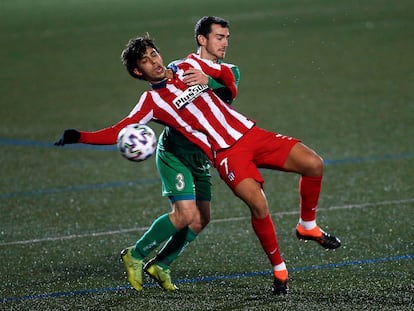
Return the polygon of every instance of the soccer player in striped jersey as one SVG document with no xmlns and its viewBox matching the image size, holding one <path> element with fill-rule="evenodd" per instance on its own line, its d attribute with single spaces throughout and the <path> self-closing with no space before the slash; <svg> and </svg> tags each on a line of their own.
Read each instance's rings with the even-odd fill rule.
<svg viewBox="0 0 414 311">
<path fill-rule="evenodd" d="M 145 264 L 144 271 L 159 283 L 161 287 L 167 290 L 173 290 L 177 288 L 171 281 L 170 266 L 207 225 L 210 219 L 211 184 L 210 161 L 199 147 L 189 141 L 174 128 L 166 127 L 160 135 L 156 156 L 156 163 L 162 182 L 162 193 L 169 198 L 172 211 L 162 215 L 155 220 L 148 231 L 141 237 L 130 251 L 135 258 L 144 259 L 158 246 L 160 241 L 168 240 L 156 256 Z M 229 22 L 219 17 L 211 16 L 205 16 L 197 21 L 194 31 L 197 47 L 197 53 L 201 58 L 222 64 L 229 42 Z M 231 103 L 228 90 L 225 86 L 197 69 L 189 69 L 183 81 L 188 85 L 207 84 L 224 102 Z M 232 64 L 224 64 L 232 70 L 236 83 L 237 88 L 240 76 L 238 67 Z M 176 67 L 183 59 L 171 63 L 166 67 Z"/>
<path fill-rule="evenodd" d="M 172 71 L 165 68 L 162 58 L 152 40 L 147 36 L 130 39 L 123 52 L 121 58 L 127 70 L 132 77 L 147 81 L 151 84 L 151 90 L 144 92 L 129 115 L 114 125 L 94 132 L 79 131 L 72 129 L 66 130 L 57 145 L 69 143 L 102 144 L 115 144 L 120 130 L 129 124 L 136 123 L 145 124 L 152 121 L 168 125 L 176 130 L 202 149 L 219 173 L 224 182 L 228 185 L 235 195 L 245 202 L 251 211 L 251 224 L 272 266 L 274 278 L 272 289 L 274 294 L 286 294 L 288 290 L 288 272 L 280 252 L 276 233 L 263 187 L 264 180 L 258 168 L 265 168 L 287 172 L 293 172 L 301 175 L 299 184 L 300 200 L 300 218 L 295 230 L 299 239 L 314 240 L 326 249 L 334 249 L 340 246 L 340 240 L 324 231 L 316 223 L 316 210 L 320 194 L 323 172 L 323 162 L 320 156 L 297 139 L 265 130 L 257 126 L 255 121 L 239 113 L 223 101 L 206 85 L 198 84 L 190 87 L 183 81 L 187 72 L 193 68 L 201 70 L 208 75 L 224 84 L 229 90 L 230 98 L 234 98 L 237 92 L 233 72 L 226 66 L 201 59 L 199 55 L 191 54 Z M 131 262 L 127 269 L 127 274 L 132 277 L 138 273 L 135 263 Z"/>
</svg>

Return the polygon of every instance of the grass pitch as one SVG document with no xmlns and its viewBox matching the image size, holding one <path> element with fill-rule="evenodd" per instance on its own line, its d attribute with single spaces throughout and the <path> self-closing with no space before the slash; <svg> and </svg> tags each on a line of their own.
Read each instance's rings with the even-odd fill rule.
<svg viewBox="0 0 414 311">
<path fill-rule="evenodd" d="M 407 0 L 392 2 L 379 0 L 367 1 L 215 1 L 200 3 L 185 1 L 97 1 L 5 0 L 0 5 L 0 107 L 2 119 L 0 126 L 0 161 L 2 176 L 0 180 L 0 310 L 263 310 L 412 310 L 414 286 L 413 175 L 414 148 L 412 142 L 414 135 L 414 4 Z M 147 86 L 130 78 L 119 61 L 120 52 L 129 38 L 149 32 L 156 40 L 166 62 L 179 58 L 194 50 L 193 25 L 202 15 L 219 15 L 231 21 L 231 41 L 226 60 L 238 64 L 241 70 L 241 85 L 235 106 L 265 128 L 300 138 L 325 158 L 326 167 L 317 223 L 342 239 L 343 246 L 335 251 L 325 251 L 315 244 L 296 241 L 294 229 L 298 216 L 297 176 L 264 170 L 265 185 L 284 258 L 290 271 L 290 294 L 284 298 L 270 295 L 271 277 L 269 264 L 251 229 L 248 208 L 234 197 L 215 173 L 212 222 L 172 267 L 172 277 L 181 289 L 175 293 L 163 292 L 149 280 L 141 293 L 133 291 L 127 283 L 119 253 L 123 247 L 133 244 L 157 216 L 169 210 L 168 201 L 160 196 L 160 184 L 153 158 L 139 164 L 126 161 L 112 148 L 91 148 L 86 146 L 54 147 L 53 143 L 66 127 L 92 130 L 113 124 L 128 113 Z M 162 127 L 150 124 L 159 133 Z"/>
</svg>

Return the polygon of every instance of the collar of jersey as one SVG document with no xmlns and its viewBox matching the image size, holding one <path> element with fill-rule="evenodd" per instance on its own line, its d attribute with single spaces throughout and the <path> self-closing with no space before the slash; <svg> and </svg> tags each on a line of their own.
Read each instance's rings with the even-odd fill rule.
<svg viewBox="0 0 414 311">
<path fill-rule="evenodd" d="M 155 84 L 152 84 L 151 87 L 152 89 L 156 89 L 165 88 L 167 84 L 167 79 L 165 79 L 165 80 Z"/>
</svg>

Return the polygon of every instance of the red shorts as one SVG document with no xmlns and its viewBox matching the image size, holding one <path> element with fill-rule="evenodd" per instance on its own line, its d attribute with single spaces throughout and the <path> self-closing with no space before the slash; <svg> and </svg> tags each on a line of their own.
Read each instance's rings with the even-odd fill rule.
<svg viewBox="0 0 414 311">
<path fill-rule="evenodd" d="M 265 168 L 277 170 L 283 170 L 285 162 L 293 146 L 301 140 L 268 131 L 255 126 L 250 130 L 234 145 L 230 148 L 217 153 L 214 160 L 215 167 L 218 171 L 220 176 L 232 190 L 244 179 L 252 178 L 263 185 L 264 180 L 258 168 Z"/>
</svg>

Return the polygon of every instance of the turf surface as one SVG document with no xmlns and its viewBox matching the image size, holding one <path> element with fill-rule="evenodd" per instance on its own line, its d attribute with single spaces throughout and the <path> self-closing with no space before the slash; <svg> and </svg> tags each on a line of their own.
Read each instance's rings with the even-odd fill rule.
<svg viewBox="0 0 414 311">
<path fill-rule="evenodd" d="M 317 0 L 265 1 L 156 1 L 109 0 L 105 1 L 3 0 L 0 5 L 0 108 L 2 120 L 0 127 L 0 280 L 0 310 L 279 310 L 412 310 L 414 286 L 414 232 L 413 228 L 414 138 L 414 3 L 408 0 L 336 1 Z M 270 295 L 271 276 L 269 264 L 251 229 L 248 210 L 214 173 L 214 198 L 211 224 L 172 267 L 172 276 L 181 289 L 176 293 L 164 293 L 149 280 L 142 293 L 134 292 L 127 283 L 119 256 L 120 249 L 134 243 L 157 216 L 169 210 L 168 201 L 160 196 L 160 184 L 153 158 L 139 164 L 127 162 L 112 148 L 91 148 L 86 146 L 54 147 L 53 143 L 65 128 L 92 130 L 113 124 L 128 113 L 147 86 L 130 78 L 119 62 L 120 52 L 129 38 L 149 32 L 156 40 L 166 61 L 179 58 L 194 50 L 193 25 L 202 15 L 219 15 L 231 21 L 231 42 L 226 61 L 238 64 L 241 70 L 241 83 L 236 108 L 255 119 L 262 127 L 300 138 L 324 157 L 326 166 L 318 219 L 320 225 L 341 238 L 343 245 L 339 250 L 326 252 L 312 242 L 304 243 L 296 240 L 294 229 L 298 216 L 297 176 L 264 170 L 266 189 L 284 258 L 290 271 L 290 294 L 284 298 Z M 159 134 L 162 127 L 151 124 Z"/>
</svg>

